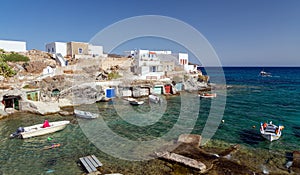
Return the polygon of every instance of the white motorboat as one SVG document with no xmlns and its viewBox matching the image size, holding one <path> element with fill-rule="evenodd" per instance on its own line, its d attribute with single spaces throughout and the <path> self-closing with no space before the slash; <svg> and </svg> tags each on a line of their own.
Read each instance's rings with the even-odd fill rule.
<svg viewBox="0 0 300 175">
<path fill-rule="evenodd" d="M 280 126 L 277 126 L 273 124 L 272 125 L 272 121 L 269 123 L 261 123 L 260 131 L 263 137 L 270 141 L 277 140 L 279 139 L 282 133 L 282 131 L 284 127 L 285 126 L 278 125 Z"/>
<path fill-rule="evenodd" d="M 124 100 L 130 101 L 128 102 L 132 105 L 136 105 L 134 106 L 140 105 L 144 103 L 144 101 L 138 101 L 137 99 L 131 98 L 127 98 Z"/>
<path fill-rule="evenodd" d="M 74 112 L 75 116 L 82 118 L 90 119 L 94 119 L 100 116 L 99 115 L 99 114 L 88 112 L 90 111 L 84 111 L 75 109 Z"/>
<path fill-rule="evenodd" d="M 265 77 L 270 77 L 271 75 L 271 73 L 265 72 L 263 69 L 260 73 L 260 76 Z"/>
<path fill-rule="evenodd" d="M 202 94 L 199 94 L 199 97 L 202 98 L 213 98 L 217 97 L 217 94 L 215 93 L 209 94 L 211 93 L 206 93 Z"/>
<path fill-rule="evenodd" d="M 44 127 L 44 124 L 39 124 L 31 126 L 25 127 L 19 127 L 16 132 L 10 135 L 11 138 L 15 137 L 24 138 L 22 139 L 33 137 L 47 134 L 62 130 L 71 122 L 69 121 L 59 121 L 55 122 L 50 122 L 47 127 Z"/>
<path fill-rule="evenodd" d="M 155 103 L 159 103 L 160 101 L 160 97 L 159 97 L 155 95 L 151 95 L 153 94 L 149 95 L 149 101 Z"/>
</svg>

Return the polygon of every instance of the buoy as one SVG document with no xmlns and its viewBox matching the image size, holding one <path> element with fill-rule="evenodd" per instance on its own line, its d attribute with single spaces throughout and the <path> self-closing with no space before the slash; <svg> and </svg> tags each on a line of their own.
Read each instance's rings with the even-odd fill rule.
<svg viewBox="0 0 300 175">
<path fill-rule="evenodd" d="M 222 123 L 226 122 L 224 121 L 226 120 L 221 120 Z"/>
<path fill-rule="evenodd" d="M 49 137 L 46 139 L 49 141 L 53 140 L 53 138 Z"/>
<path fill-rule="evenodd" d="M 253 124 L 252 128 L 256 128 L 255 124 L 254 126 Z"/>
</svg>

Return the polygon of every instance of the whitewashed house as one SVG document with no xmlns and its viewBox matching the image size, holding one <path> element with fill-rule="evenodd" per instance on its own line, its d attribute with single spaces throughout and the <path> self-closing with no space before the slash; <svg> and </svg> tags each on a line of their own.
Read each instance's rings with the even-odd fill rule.
<svg viewBox="0 0 300 175">
<path fill-rule="evenodd" d="M 189 57 L 188 53 L 177 53 L 172 55 L 176 56 L 178 59 L 178 63 L 183 66 L 184 70 L 189 73 L 193 72 L 197 72 L 197 65 L 193 64 L 194 65 L 189 64 Z"/>
<path fill-rule="evenodd" d="M 68 61 L 64 58 L 67 54 L 67 44 L 63 42 L 50 42 L 52 43 L 47 43 L 45 47 L 46 51 L 47 52 L 53 55 L 53 56 L 59 64 L 63 67 L 68 65 Z"/>
<path fill-rule="evenodd" d="M 63 42 L 50 42 L 52 43 L 47 43 L 45 47 L 46 47 L 46 52 L 47 52 L 51 54 L 55 54 L 60 53 L 64 58 L 67 54 L 67 44 Z"/>
<path fill-rule="evenodd" d="M 0 40 L 0 49 L 3 49 L 4 51 L 15 52 L 26 52 L 26 42 L 24 41 L 18 41 L 4 40 Z"/>
<path fill-rule="evenodd" d="M 141 50 L 137 50 L 132 54 L 131 54 L 135 59 L 135 65 L 133 69 L 133 72 L 141 77 L 141 79 L 146 79 L 157 80 L 163 78 L 165 73 L 164 74 L 163 66 L 160 61 L 160 60 L 155 52 L 147 50 L 143 50 L 139 49 Z"/>
</svg>

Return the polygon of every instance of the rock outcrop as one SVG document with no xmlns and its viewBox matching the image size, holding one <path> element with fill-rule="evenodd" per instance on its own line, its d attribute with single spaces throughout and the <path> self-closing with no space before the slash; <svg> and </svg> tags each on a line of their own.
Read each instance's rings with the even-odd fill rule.
<svg viewBox="0 0 300 175">
<path fill-rule="evenodd" d="M 178 142 L 185 143 L 196 146 L 197 147 L 199 147 L 201 143 L 201 139 L 202 139 L 201 135 L 193 134 L 183 134 L 179 136 L 178 141 Z"/>
</svg>

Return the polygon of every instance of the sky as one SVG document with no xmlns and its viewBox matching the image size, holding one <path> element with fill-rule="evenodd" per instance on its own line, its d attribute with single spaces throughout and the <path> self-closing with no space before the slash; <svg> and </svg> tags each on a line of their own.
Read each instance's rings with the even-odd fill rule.
<svg viewBox="0 0 300 175">
<path fill-rule="evenodd" d="M 1 18 L 0 27 L 0 40 L 19 40 L 27 42 L 27 49 L 33 49 L 44 50 L 46 43 L 57 41 L 67 42 L 72 41 L 76 41 L 89 42 L 92 37 L 100 31 L 109 26 L 121 20 L 132 17 L 144 15 L 161 15 L 177 19 L 191 26 L 200 32 L 209 42 L 214 49 L 224 66 L 300 66 L 300 0 L 294 0 L 186 0 L 79 0 L 2 0 L 0 14 Z M 162 50 L 166 49 L 175 52 L 188 52 L 183 47 L 169 41 L 163 42 L 159 42 L 154 38 L 141 38 L 123 44 L 119 49 L 130 50 L 135 48 L 155 50 L 161 49 Z"/>
</svg>

